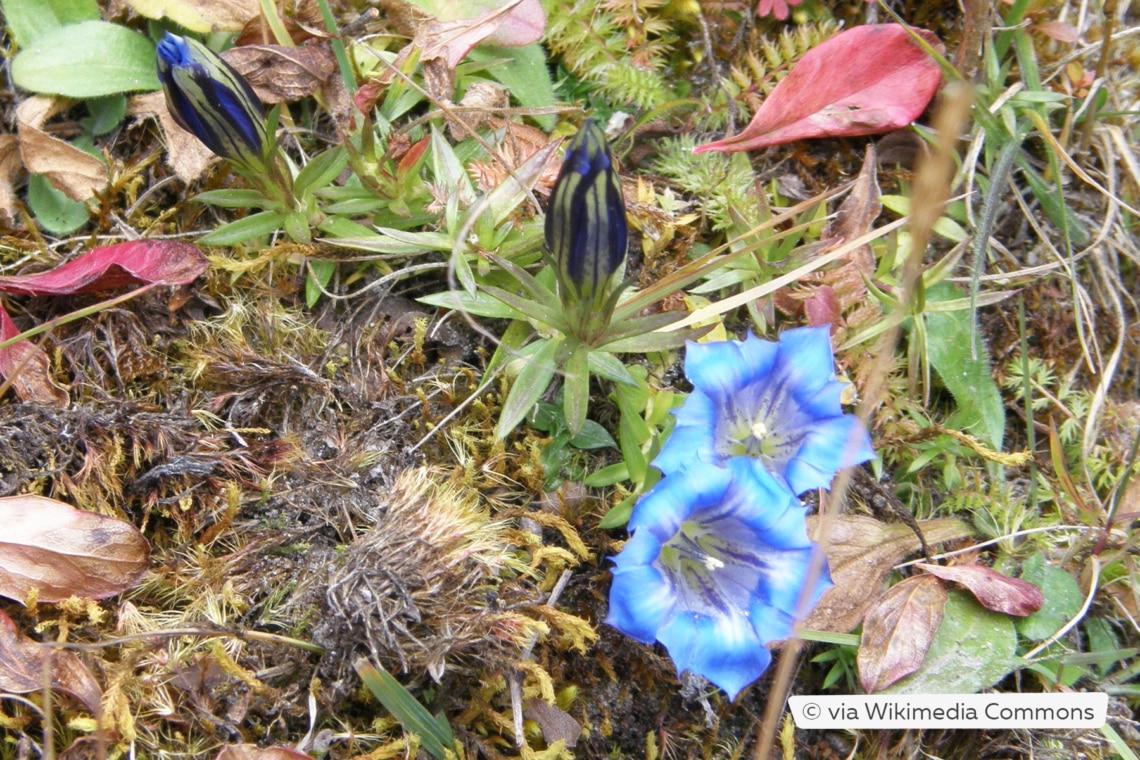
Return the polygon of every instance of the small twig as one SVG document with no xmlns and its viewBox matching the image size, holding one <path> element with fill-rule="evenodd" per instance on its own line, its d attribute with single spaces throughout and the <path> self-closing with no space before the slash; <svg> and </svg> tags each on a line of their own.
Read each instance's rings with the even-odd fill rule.
<svg viewBox="0 0 1140 760">
<path fill-rule="evenodd" d="M 522 682 L 523 676 L 520 671 L 514 670 L 507 677 L 511 700 L 516 743 L 520 749 L 525 743 L 525 737 L 523 725 Z M 572 573 L 568 569 L 563 571 L 546 601 L 545 606 L 552 607 L 556 604 L 568 583 Z M 522 652 L 521 659 L 529 660 L 538 638 L 538 633 L 534 631 Z"/>
</svg>

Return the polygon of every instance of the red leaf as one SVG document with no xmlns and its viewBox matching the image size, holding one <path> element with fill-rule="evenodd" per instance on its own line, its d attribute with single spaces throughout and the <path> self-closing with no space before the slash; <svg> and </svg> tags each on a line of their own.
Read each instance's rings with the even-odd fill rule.
<svg viewBox="0 0 1140 760">
<path fill-rule="evenodd" d="M 939 578 L 959 584 L 971 592 L 980 604 L 989 610 L 1015 616 L 1024 617 L 1038 611 L 1042 606 L 1044 601 L 1042 591 L 1037 587 L 1023 580 L 1008 577 L 990 568 L 976 565 L 941 566 L 918 563 L 917 567 Z"/>
<path fill-rule="evenodd" d="M 760 149 L 801 139 L 878 134 L 907 126 L 922 113 L 937 90 L 941 77 L 940 68 L 899 24 L 860 26 L 840 33 L 806 53 L 763 103 L 748 126 L 740 134 L 695 148 L 695 153 L 714 151 L 729 152 Z M 944 47 L 934 34 L 924 29 L 911 29 L 938 51 Z"/>
<path fill-rule="evenodd" d="M 190 283 L 204 272 L 208 265 L 207 258 L 194 246 L 183 242 L 162 240 L 139 240 L 95 249 L 76 259 L 52 270 L 29 275 L 0 277 L 0 292 L 24 295 L 64 295 L 108 290 L 140 284 L 179 285 Z"/>
</svg>

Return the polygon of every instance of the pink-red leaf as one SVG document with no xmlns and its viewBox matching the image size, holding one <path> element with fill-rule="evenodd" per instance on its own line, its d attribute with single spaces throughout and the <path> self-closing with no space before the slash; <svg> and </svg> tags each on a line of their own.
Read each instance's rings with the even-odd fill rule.
<svg viewBox="0 0 1140 760">
<path fill-rule="evenodd" d="M 127 242 L 95 249 L 74 260 L 49 271 L 26 275 L 0 277 L 0 292 L 31 296 L 76 294 L 108 290 L 142 284 L 179 285 L 191 283 L 207 269 L 208 261 L 195 246 L 183 242 L 163 240 L 140 240 Z"/>
<path fill-rule="evenodd" d="M 934 636 L 941 624 L 948 595 L 944 586 L 938 579 L 930 576 L 918 575 L 904 580 L 894 586 L 867 612 L 857 658 L 857 664 L 862 686 L 869 695 L 883 689 L 921 668 Z"/>
<path fill-rule="evenodd" d="M 749 125 L 740 134 L 695 148 L 696 153 L 715 151 L 729 152 L 760 149 L 801 139 L 878 134 L 907 126 L 922 113 L 937 90 L 942 77 L 938 65 L 911 37 L 907 30 L 896 24 L 859 26 L 840 33 L 806 53 L 760 107 Z M 920 29 L 911 29 L 939 52 L 944 47 L 933 33 Z"/>
<path fill-rule="evenodd" d="M 971 592 L 980 604 L 988 610 L 1015 616 L 1025 617 L 1041 609 L 1044 600 L 1042 590 L 1024 580 L 1008 577 L 990 568 L 977 565 L 942 566 L 918 563 L 917 567 L 939 578 L 959 584 Z"/>
<path fill-rule="evenodd" d="M 0 350 L 0 376 L 10 382 L 20 400 L 27 403 L 35 403 L 56 408 L 65 408 L 69 402 L 68 394 L 52 381 L 50 358 L 43 350 L 28 340 L 22 340 Z M 14 338 L 21 332 L 11 320 L 6 311 L 0 305 L 0 343 Z"/>
</svg>

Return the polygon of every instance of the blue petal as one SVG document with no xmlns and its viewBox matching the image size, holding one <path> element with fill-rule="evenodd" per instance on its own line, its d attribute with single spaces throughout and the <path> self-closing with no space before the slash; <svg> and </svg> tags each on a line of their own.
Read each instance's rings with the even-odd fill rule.
<svg viewBox="0 0 1140 760">
<path fill-rule="evenodd" d="M 766 644 L 783 641 L 792 637 L 795 632 L 795 619 L 791 614 L 780 609 L 769 606 L 758 599 L 751 607 L 750 614 L 758 639 Z"/>
<path fill-rule="evenodd" d="M 634 506 L 628 528 L 635 533 L 640 530 L 650 531 L 660 542 L 665 543 L 676 534 L 683 522 L 691 517 L 695 511 L 716 504 L 723 496 L 731 481 L 731 474 L 721 467 L 700 465 L 674 473 L 664 478 Z"/>
<path fill-rule="evenodd" d="M 779 345 L 750 335 L 745 342 L 730 341 L 701 344 L 690 342 L 686 344 L 685 373 L 694 386 L 710 396 L 719 404 L 730 399 L 743 388 L 768 376 L 776 362 L 779 351 Z"/>
<path fill-rule="evenodd" d="M 657 636 L 658 630 L 668 617 L 674 613 L 676 596 L 673 589 L 663 575 L 651 566 L 614 567 L 609 601 L 610 605 L 605 622 L 642 643 L 652 643 Z"/>
<path fill-rule="evenodd" d="M 718 463 L 715 436 L 717 413 L 715 404 L 709 397 L 697 390 L 689 395 L 682 407 L 672 412 L 677 420 L 677 424 L 652 464 L 667 475 L 697 462 Z"/>
<path fill-rule="evenodd" d="M 644 565 L 648 565 L 658 558 L 662 544 L 652 530 L 647 528 L 635 531 L 633 535 L 625 544 L 621 552 L 612 559 L 618 568 L 627 568 Z"/>
<path fill-rule="evenodd" d="M 816 422 L 811 427 L 800 449 L 788 463 L 784 475 L 794 493 L 800 494 L 813 488 L 829 488 L 832 480 L 838 470 L 874 459 L 874 453 L 869 436 L 856 416 L 846 415 Z"/>
<path fill-rule="evenodd" d="M 795 398 L 812 398 L 828 383 L 835 380 L 833 356 L 828 326 L 791 329 L 780 334 L 779 353 L 776 363 L 775 374 L 779 376 L 781 382 L 789 386 Z"/>
<path fill-rule="evenodd" d="M 733 476 L 733 482 L 724 499 L 725 507 L 735 518 L 744 523 L 757 535 L 761 535 L 767 545 L 777 548 L 800 548 L 810 545 L 806 532 L 804 518 L 806 514 L 798 499 L 770 474 L 761 461 L 748 457 L 738 457 L 727 461 L 726 466 Z"/>
<path fill-rule="evenodd" d="M 743 688 L 761 676 L 771 662 L 771 655 L 759 639 L 748 616 L 738 613 L 718 618 L 687 614 L 675 616 L 658 634 L 658 640 L 666 646 L 679 672 L 689 670 L 704 677 L 725 691 L 733 700 Z"/>
</svg>

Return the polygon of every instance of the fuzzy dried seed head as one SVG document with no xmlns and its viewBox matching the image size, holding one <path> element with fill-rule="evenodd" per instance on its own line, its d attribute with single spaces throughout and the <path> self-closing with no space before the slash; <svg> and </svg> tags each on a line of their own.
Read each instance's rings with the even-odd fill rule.
<svg viewBox="0 0 1140 760">
<path fill-rule="evenodd" d="M 525 571 L 507 540 L 508 525 L 492 521 L 476 492 L 446 481 L 440 470 L 421 468 L 405 471 L 378 505 L 374 527 L 349 547 L 343 566 L 335 573 L 326 596 L 338 626 L 349 631 L 358 642 L 362 639 L 378 662 L 417 675 L 427 671 L 438 681 L 447 667 L 464 669 L 464 662 L 478 660 L 481 670 L 501 657 L 505 667 L 519 648 L 501 635 L 505 614 L 496 610 L 494 599 L 501 581 Z"/>
</svg>

